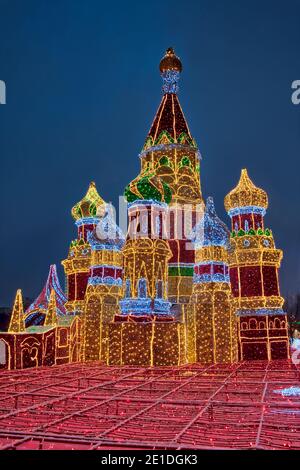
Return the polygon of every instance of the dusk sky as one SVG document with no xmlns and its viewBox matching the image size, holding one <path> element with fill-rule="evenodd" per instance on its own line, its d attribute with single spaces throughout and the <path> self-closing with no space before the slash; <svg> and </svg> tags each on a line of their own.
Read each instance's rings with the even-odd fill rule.
<svg viewBox="0 0 300 470">
<path fill-rule="evenodd" d="M 0 306 L 11 306 L 17 288 L 21 288 L 24 296 L 35 297 L 44 285 L 50 264 L 57 263 L 62 286 L 64 279 L 60 261 L 67 256 L 70 241 L 76 237 L 76 230 L 69 210 L 86 194 L 89 182 L 94 180 L 101 197 L 116 204 L 127 183 L 137 175 L 140 168 L 139 153 L 161 98 L 161 80 L 157 66 L 167 47 L 173 46 L 183 62 L 179 98 L 191 131 L 197 142 L 202 155 L 201 170 L 201 184 L 204 197 L 213 195 L 218 215 L 229 224 L 223 205 L 224 196 L 236 185 L 242 168 L 246 168 L 254 183 L 268 192 L 269 206 L 265 222 L 273 231 L 277 247 L 285 251 L 280 273 L 282 294 L 300 291 L 300 107 L 291 103 L 291 83 L 300 78 L 300 1 L 237 0 L 149 1 L 103 2 L 99 0 L 0 0 L 0 80 L 5 81 L 7 89 L 7 105 L 0 105 L 0 188 L 2 219 L 0 235 Z"/>
</svg>

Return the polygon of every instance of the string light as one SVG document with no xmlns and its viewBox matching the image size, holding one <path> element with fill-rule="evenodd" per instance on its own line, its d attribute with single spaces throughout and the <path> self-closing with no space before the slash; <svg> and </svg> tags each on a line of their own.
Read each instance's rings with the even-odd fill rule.
<svg viewBox="0 0 300 470">
<path fill-rule="evenodd" d="M 205 210 L 200 187 L 200 153 L 188 127 L 177 96 L 182 63 L 170 47 L 159 64 L 163 83 L 163 97 L 140 154 L 141 172 L 124 190 L 128 205 L 129 228 L 126 239 L 117 225 L 112 210 L 99 195 L 94 182 L 90 184 L 87 193 L 71 210 L 77 229 L 77 238 L 71 241 L 67 258 L 62 261 L 66 278 L 66 297 L 60 288 L 55 265 L 51 266 L 46 286 L 24 315 L 21 291 L 17 292 L 8 334 L 31 333 L 36 344 L 26 345 L 28 358 L 24 361 L 21 351 L 21 364 L 37 365 L 77 360 L 86 361 L 96 360 L 111 365 L 173 366 L 190 362 L 217 363 L 234 363 L 239 359 L 275 359 L 288 357 L 288 335 L 286 314 L 282 311 L 283 299 L 279 293 L 278 271 L 283 253 L 275 247 L 272 231 L 264 226 L 264 218 L 268 204 L 267 194 L 250 180 L 247 171 L 243 169 L 238 185 L 225 198 L 225 207 L 231 219 L 231 234 L 216 214 L 212 198 L 208 198 Z"/>
<path fill-rule="evenodd" d="M 24 314 L 23 304 L 22 293 L 20 289 L 18 289 L 16 295 L 10 320 L 10 323 L 8 328 L 8 332 L 11 333 L 21 333 L 25 331 Z"/>
<path fill-rule="evenodd" d="M 231 363 L 237 361 L 237 333 L 235 312 L 232 306 L 228 268 L 229 231 L 225 225 L 217 216 L 212 198 L 208 198 L 204 215 L 199 224 L 193 229 L 192 236 L 196 250 L 196 256 L 194 269 L 193 288 L 193 294 L 190 305 L 187 306 L 187 327 L 190 345 L 189 352 L 191 362 L 218 363 Z"/>
<path fill-rule="evenodd" d="M 282 257 L 282 251 L 275 248 L 275 244 L 271 230 L 264 228 L 264 217 L 268 204 L 267 194 L 261 189 L 256 187 L 250 179 L 246 169 L 243 169 L 238 184 L 225 198 L 224 203 L 232 223 L 231 243 L 232 249 L 229 256 L 231 286 L 233 297 L 232 304 L 238 316 L 239 354 L 241 359 L 276 359 L 289 357 L 288 325 L 286 315 L 282 309 L 284 300 L 280 295 L 278 273 Z"/>
<path fill-rule="evenodd" d="M 85 307 L 84 298 L 89 277 L 89 272 L 91 261 L 91 252 L 90 245 L 88 241 L 88 234 L 94 230 L 105 210 L 105 202 L 98 194 L 95 183 L 91 181 L 86 196 L 73 207 L 71 212 L 78 230 L 78 235 L 77 239 L 71 242 L 69 251 L 68 258 L 62 262 L 65 271 L 67 290 L 67 301 L 65 306 L 68 313 L 74 313 L 82 314 Z"/>
</svg>

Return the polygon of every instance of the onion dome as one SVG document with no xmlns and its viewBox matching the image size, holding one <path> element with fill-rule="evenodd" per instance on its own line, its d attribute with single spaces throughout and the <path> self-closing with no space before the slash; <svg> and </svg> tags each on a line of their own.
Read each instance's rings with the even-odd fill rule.
<svg viewBox="0 0 300 470">
<path fill-rule="evenodd" d="M 191 239 L 195 244 L 198 249 L 204 246 L 220 246 L 229 247 L 229 231 L 225 223 L 220 220 L 217 215 L 215 209 L 213 199 L 212 197 L 208 197 L 206 202 L 206 206 L 204 214 L 200 221 L 192 231 Z"/>
<path fill-rule="evenodd" d="M 125 238 L 123 233 L 119 226 L 116 224 L 114 211 L 111 206 L 107 205 L 105 213 L 100 219 L 94 231 L 89 233 L 88 238 L 92 250 L 95 251 L 105 249 L 121 249 L 125 242 Z"/>
<path fill-rule="evenodd" d="M 137 200 L 152 200 L 158 202 L 164 202 L 168 204 L 171 202 L 172 197 L 172 193 L 169 185 L 160 178 L 153 173 L 144 172 L 140 175 L 134 180 L 125 188 L 124 195 L 128 203 L 131 203 Z"/>
<path fill-rule="evenodd" d="M 161 74 L 162 73 L 171 70 L 175 71 L 182 72 L 182 64 L 179 57 L 177 57 L 172 47 L 169 47 L 166 51 L 165 55 L 164 56 L 161 60 L 159 66 Z"/>
<path fill-rule="evenodd" d="M 254 206 L 266 209 L 268 206 L 268 198 L 266 192 L 260 188 L 256 187 L 253 183 L 249 177 L 246 169 L 242 169 L 240 179 L 236 187 L 225 196 L 224 202 L 225 208 L 228 213 L 231 209 L 243 207 L 250 207 Z"/>
<path fill-rule="evenodd" d="M 105 202 L 100 196 L 97 191 L 95 183 L 91 181 L 87 192 L 83 199 L 74 206 L 71 211 L 72 215 L 75 220 L 79 220 L 79 219 L 92 217 L 101 216 L 105 209 Z"/>
</svg>

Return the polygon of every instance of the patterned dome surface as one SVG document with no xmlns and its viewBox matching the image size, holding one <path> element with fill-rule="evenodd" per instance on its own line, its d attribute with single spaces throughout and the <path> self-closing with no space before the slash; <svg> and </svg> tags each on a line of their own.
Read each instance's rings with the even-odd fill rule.
<svg viewBox="0 0 300 470">
<path fill-rule="evenodd" d="M 121 249 L 125 241 L 125 238 L 123 233 L 119 226 L 116 223 L 115 219 L 114 214 L 111 208 L 107 204 L 106 208 L 105 213 L 100 219 L 94 231 L 88 234 L 88 240 L 91 246 L 92 250 L 107 249 Z"/>
<path fill-rule="evenodd" d="M 220 220 L 216 213 L 212 196 L 207 198 L 205 211 L 203 216 L 192 232 L 191 238 L 198 247 L 205 246 L 220 246 L 229 247 L 229 231 L 225 223 Z"/>
<path fill-rule="evenodd" d="M 71 211 L 72 215 L 75 220 L 78 220 L 82 218 L 94 217 L 100 215 L 101 209 L 105 206 L 105 202 L 98 193 L 94 182 L 91 182 L 87 192 L 83 199 L 74 206 Z"/>
<path fill-rule="evenodd" d="M 236 187 L 227 194 L 224 200 L 224 205 L 227 212 L 234 208 L 241 207 L 245 207 L 254 206 L 264 208 L 266 209 L 268 206 L 268 198 L 266 193 L 263 189 L 256 187 L 252 181 L 249 177 L 246 169 L 242 169 L 240 179 Z"/>
<path fill-rule="evenodd" d="M 128 203 L 133 202 L 137 200 L 151 200 L 159 202 L 164 202 L 168 204 L 171 202 L 172 197 L 172 193 L 170 188 L 168 184 L 164 182 L 161 178 L 152 173 L 145 172 L 140 175 L 134 180 L 125 188 L 124 195 Z"/>
</svg>

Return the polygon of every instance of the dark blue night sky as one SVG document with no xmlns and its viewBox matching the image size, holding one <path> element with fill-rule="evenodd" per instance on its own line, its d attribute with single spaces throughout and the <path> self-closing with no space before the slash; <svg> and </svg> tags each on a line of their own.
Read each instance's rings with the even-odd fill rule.
<svg viewBox="0 0 300 470">
<path fill-rule="evenodd" d="M 39 293 L 46 278 L 50 263 L 59 263 L 67 254 L 69 243 L 76 235 L 70 212 L 71 207 L 84 195 L 91 180 L 95 180 L 99 192 L 105 200 L 116 203 L 125 185 L 139 173 L 139 153 L 161 98 L 161 81 L 157 66 L 167 46 L 173 46 L 183 62 L 184 69 L 181 80 L 179 98 L 192 132 L 202 152 L 201 180 L 204 196 L 213 195 L 219 215 L 229 223 L 223 204 L 224 195 L 237 183 L 241 168 L 247 167 L 252 180 L 268 192 L 270 205 L 265 224 L 272 228 L 277 246 L 284 250 L 281 280 L 283 294 L 300 291 L 300 107 L 291 103 L 291 83 L 300 77 L 300 1 L 251 0 L 140 1 L 106 2 L 93 0 L 0 0 L 0 79 L 7 83 L 7 105 L 0 105 L 0 139 L 1 177 L 0 190 L 2 218 L 0 237 L 0 305 L 11 305 L 17 288 L 22 288 L 24 295 L 34 297 Z"/>
</svg>

